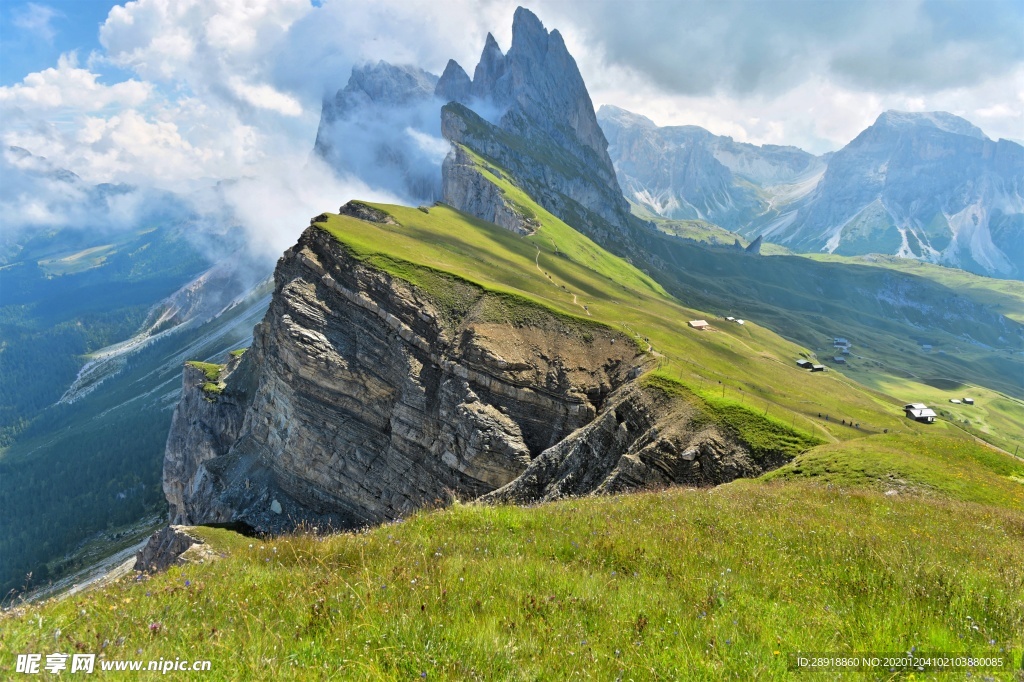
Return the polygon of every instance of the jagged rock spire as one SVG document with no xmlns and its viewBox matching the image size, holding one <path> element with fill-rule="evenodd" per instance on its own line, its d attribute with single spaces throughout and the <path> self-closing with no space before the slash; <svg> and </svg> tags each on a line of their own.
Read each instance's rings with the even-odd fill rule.
<svg viewBox="0 0 1024 682">
<path fill-rule="evenodd" d="M 472 95 L 479 99 L 493 98 L 496 84 L 504 75 L 506 71 L 506 58 L 492 34 L 488 32 L 479 63 L 476 67 L 472 84 Z"/>
<path fill-rule="evenodd" d="M 435 88 L 435 96 L 445 101 L 457 101 L 465 103 L 469 100 L 471 94 L 472 82 L 465 70 L 455 60 L 450 59 Z"/>
</svg>

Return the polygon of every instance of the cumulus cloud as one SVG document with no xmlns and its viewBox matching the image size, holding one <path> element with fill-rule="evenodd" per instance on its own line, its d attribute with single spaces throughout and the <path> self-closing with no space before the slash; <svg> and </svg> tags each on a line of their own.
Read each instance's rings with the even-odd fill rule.
<svg viewBox="0 0 1024 682">
<path fill-rule="evenodd" d="M 130 69 L 145 79 L 158 82 L 186 83 L 194 89 L 219 86 L 233 76 L 248 77 L 266 68 L 264 59 L 277 45 L 293 22 L 312 9 L 308 0 L 253 0 L 243 3 L 232 0 L 137 0 L 122 6 L 114 6 L 100 30 L 100 40 L 110 61 L 121 67 Z"/>
<path fill-rule="evenodd" d="M 1011 0 L 969 3 L 910 0 L 848 3 L 781 0 L 773 2 L 701 1 L 682 3 L 652 2 L 622 4 L 608 0 L 592 0 L 584 13 L 568 3 L 539 0 L 536 10 L 548 26 L 558 26 L 580 66 L 595 103 L 609 103 L 647 115 L 662 125 L 696 124 L 746 142 L 797 145 L 817 153 L 841 148 L 886 109 L 945 110 L 972 119 L 993 137 L 1021 138 L 1024 130 L 1024 6 Z"/>
<path fill-rule="evenodd" d="M 98 83 L 98 74 L 79 67 L 74 52 L 60 56 L 57 66 L 26 75 L 21 83 L 0 88 L 0 106 L 21 108 L 41 113 L 52 109 L 70 109 L 83 112 L 93 112 L 112 106 L 137 107 L 148 99 L 152 91 L 151 84 L 132 79 L 110 85 Z"/>
</svg>

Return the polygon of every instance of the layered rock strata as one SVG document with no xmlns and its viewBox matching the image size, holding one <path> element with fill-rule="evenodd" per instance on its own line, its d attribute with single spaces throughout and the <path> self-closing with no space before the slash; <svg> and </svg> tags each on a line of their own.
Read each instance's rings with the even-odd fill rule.
<svg viewBox="0 0 1024 682">
<path fill-rule="evenodd" d="M 756 458 L 744 444 L 706 419 L 698 406 L 667 394 L 656 388 L 633 382 L 611 396 L 605 408 L 597 418 L 533 460 L 524 472 L 510 483 L 482 498 L 486 502 L 522 503 L 547 501 L 573 496 L 616 493 L 678 485 L 706 487 L 729 482 L 737 478 L 757 476 L 784 463 L 789 458 L 781 453 Z"/>
<path fill-rule="evenodd" d="M 266 319 L 255 329 L 253 347 L 222 374 L 223 391 L 217 395 L 202 390 L 202 377 L 186 367 L 183 399 L 176 410 L 166 453 L 164 483 L 174 523 L 245 522 L 257 530 L 276 531 L 304 522 L 343 528 L 376 523 L 457 497 L 475 498 L 509 483 L 525 470 L 534 458 L 595 418 L 607 399 L 647 359 L 625 335 L 594 324 L 585 330 L 540 308 L 532 326 L 518 326 L 494 320 L 495 296 L 456 278 L 444 283 L 469 307 L 455 315 L 417 287 L 353 258 L 330 234 L 311 226 L 278 263 L 274 294 Z"/>
</svg>

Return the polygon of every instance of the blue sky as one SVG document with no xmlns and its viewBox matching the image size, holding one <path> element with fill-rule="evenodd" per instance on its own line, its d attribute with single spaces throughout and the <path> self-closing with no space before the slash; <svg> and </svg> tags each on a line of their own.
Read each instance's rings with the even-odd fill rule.
<svg viewBox="0 0 1024 682">
<path fill-rule="evenodd" d="M 62 53 L 76 51 L 84 62 L 92 52 L 101 50 L 99 39 L 99 27 L 106 19 L 111 7 L 118 3 L 108 0 L 49 0 L 42 2 L 15 2 L 4 0 L 0 5 L 0 85 L 10 85 L 20 81 L 27 74 L 54 66 Z"/>
</svg>

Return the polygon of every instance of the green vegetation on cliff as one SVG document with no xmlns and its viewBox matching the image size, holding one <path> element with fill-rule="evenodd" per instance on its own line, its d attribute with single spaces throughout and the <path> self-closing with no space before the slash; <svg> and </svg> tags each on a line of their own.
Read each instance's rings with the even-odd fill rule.
<svg viewBox="0 0 1024 682">
<path fill-rule="evenodd" d="M 653 280 L 623 260 L 613 256 L 536 205 L 527 206 L 542 224 L 534 234 L 524 237 L 474 219 L 445 206 L 436 206 L 427 213 L 399 206 L 374 205 L 389 214 L 395 223 L 366 222 L 347 216 L 331 215 L 317 225 L 334 235 L 355 256 L 417 286 L 443 308 L 461 316 L 477 302 L 477 286 L 491 293 L 495 317 L 514 324 L 537 323 L 540 317 L 552 315 L 578 326 L 602 325 L 619 330 L 659 357 L 664 381 L 686 386 L 705 400 L 708 418 L 750 436 L 749 441 L 759 453 L 778 446 L 778 451 L 795 455 L 794 442 L 809 447 L 823 440 L 807 432 L 816 428 L 809 421 L 786 417 L 783 431 L 794 434 L 776 442 L 771 430 L 762 430 L 765 396 L 782 393 L 771 388 L 781 367 L 762 368 L 765 360 L 748 351 L 750 343 L 780 366 L 800 350 L 773 334 L 753 326 L 703 333 L 687 328 L 687 321 L 701 314 L 676 303 Z M 809 389 L 799 381 L 806 373 L 785 367 L 795 395 L 807 398 Z M 523 194 L 516 201 L 530 201 Z M 729 386 L 722 391 L 719 381 Z"/>
</svg>

